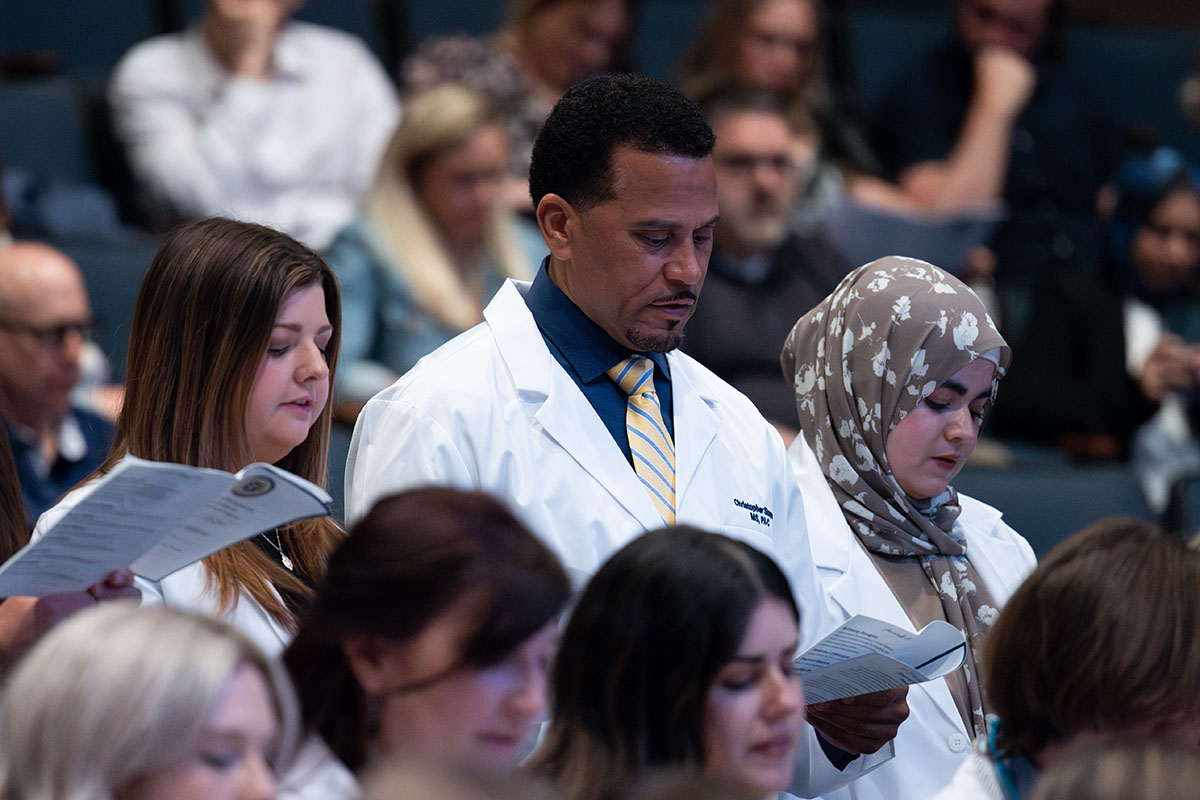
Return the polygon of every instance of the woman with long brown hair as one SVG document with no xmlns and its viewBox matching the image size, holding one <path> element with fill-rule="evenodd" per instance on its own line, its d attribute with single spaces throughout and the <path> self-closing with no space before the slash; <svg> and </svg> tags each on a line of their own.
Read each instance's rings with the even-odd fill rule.
<svg viewBox="0 0 1200 800">
<path fill-rule="evenodd" d="M 7 432 L 0 427 L 0 563 L 6 560 L 28 541 L 27 530 L 23 513 L 24 504 L 21 496 L 17 473 Z"/>
<path fill-rule="evenodd" d="M 336 278 L 319 256 L 283 233 L 258 225 L 214 218 L 183 225 L 170 233 L 145 275 L 133 316 L 125 399 L 110 454 L 93 477 L 106 473 L 128 453 L 144 459 L 235 471 L 255 461 L 269 462 L 319 485 L 325 485 L 330 412 L 327 401 L 339 343 L 340 307 Z M 342 534 L 330 517 L 292 523 L 223 549 L 158 581 L 136 580 L 145 602 L 175 606 L 223 617 L 252 637 L 269 655 L 280 652 L 296 627 L 296 615 L 307 603 L 324 572 L 325 558 Z M 35 536 L 70 510 L 90 490 L 86 481 L 40 519 Z"/>
</svg>

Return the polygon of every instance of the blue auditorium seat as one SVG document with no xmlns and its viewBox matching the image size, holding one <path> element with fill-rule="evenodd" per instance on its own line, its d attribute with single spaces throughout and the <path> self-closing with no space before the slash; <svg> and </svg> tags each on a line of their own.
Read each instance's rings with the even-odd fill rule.
<svg viewBox="0 0 1200 800">
<path fill-rule="evenodd" d="M 40 78 L 17 81 L 0 81 L 0 152 L 7 167 L 22 169 L 39 177 L 81 183 L 91 182 L 94 178 L 89 158 L 86 117 L 82 96 L 73 81 L 65 78 Z"/>
<path fill-rule="evenodd" d="M 103 81 L 122 54 L 134 44 L 160 32 L 158 0 L 0 0 L 0 53 L 10 53 L 51 50 L 62 54 L 62 71 L 74 77 Z"/>
<path fill-rule="evenodd" d="M 84 275 L 95 322 L 95 340 L 109 359 L 113 380 L 119 382 L 124 378 L 131 320 L 142 279 L 160 242 L 157 236 L 128 232 L 121 235 L 102 239 L 55 240 L 50 243 L 62 250 L 78 264 Z"/>
<path fill-rule="evenodd" d="M 1028 540 L 1039 558 L 1076 530 L 1100 519 L 1112 516 L 1133 516 L 1156 522 L 1131 472 L 1123 465 L 1075 465 L 1068 463 L 1036 465 L 1019 465 L 1006 469 L 977 468 L 969 466 L 952 482 L 957 490 L 1000 509 L 1007 523 Z"/>
</svg>

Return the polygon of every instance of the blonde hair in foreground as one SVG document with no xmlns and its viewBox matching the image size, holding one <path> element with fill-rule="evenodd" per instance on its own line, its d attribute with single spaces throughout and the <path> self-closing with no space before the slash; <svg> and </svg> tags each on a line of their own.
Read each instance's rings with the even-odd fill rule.
<svg viewBox="0 0 1200 800">
<path fill-rule="evenodd" d="M 8 679 L 0 708 L 0 796 L 7 800 L 113 800 L 136 779 L 175 763 L 191 752 L 232 675 L 243 665 L 257 669 L 270 688 L 281 731 L 272 762 L 284 766 L 294 750 L 299 728 L 298 710 L 292 689 L 280 666 L 269 660 L 247 637 L 217 620 L 159 607 L 144 607 L 115 602 L 83 610 L 52 631 L 23 658 Z"/>
<path fill-rule="evenodd" d="M 1104 744 L 1082 747 L 1065 754 L 1042 773 L 1037 781 L 1031 800 L 1194 800 L 1200 787 L 1200 751 L 1148 741 L 1111 741 Z"/>
</svg>

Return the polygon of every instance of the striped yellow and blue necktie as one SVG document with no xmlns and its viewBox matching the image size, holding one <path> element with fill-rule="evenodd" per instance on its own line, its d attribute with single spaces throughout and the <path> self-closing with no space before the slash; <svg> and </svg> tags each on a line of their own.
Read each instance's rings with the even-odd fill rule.
<svg viewBox="0 0 1200 800">
<path fill-rule="evenodd" d="M 653 377 L 654 363 L 645 356 L 633 355 L 607 371 L 608 375 L 628 397 L 626 427 L 635 472 L 647 489 L 665 524 L 675 525 L 675 452 L 673 443 L 665 425 L 658 397 L 654 390 Z"/>
</svg>

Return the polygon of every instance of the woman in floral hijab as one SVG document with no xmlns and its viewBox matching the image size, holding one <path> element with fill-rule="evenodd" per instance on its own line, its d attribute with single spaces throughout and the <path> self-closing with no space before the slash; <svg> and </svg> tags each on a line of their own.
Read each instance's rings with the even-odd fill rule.
<svg viewBox="0 0 1200 800">
<path fill-rule="evenodd" d="M 965 667 L 945 679 L 948 694 L 939 686 L 909 693 L 913 715 L 899 733 L 920 736 L 929 719 L 957 723 L 958 738 L 937 736 L 938 749 L 956 751 L 940 765 L 915 766 L 897 757 L 894 770 L 872 773 L 882 797 L 925 797 L 950 779 L 968 740 L 985 732 L 988 709 L 975 664 L 977 650 L 1001 603 L 1035 564 L 1029 544 L 1002 522 L 998 511 L 957 493 L 949 484 L 971 454 L 1012 354 L 974 293 L 958 279 L 923 261 L 888 256 L 851 272 L 827 299 L 799 320 L 785 344 L 781 362 L 786 376 L 793 379 L 802 434 L 791 447 L 804 495 L 815 560 L 830 598 L 847 616 L 863 613 L 921 627 L 938 618 L 963 630 L 968 643 Z M 926 744 L 913 745 L 911 751 L 933 759 Z M 941 707 L 920 714 L 924 702 Z M 873 796 L 864 785 L 859 796 Z"/>
</svg>

